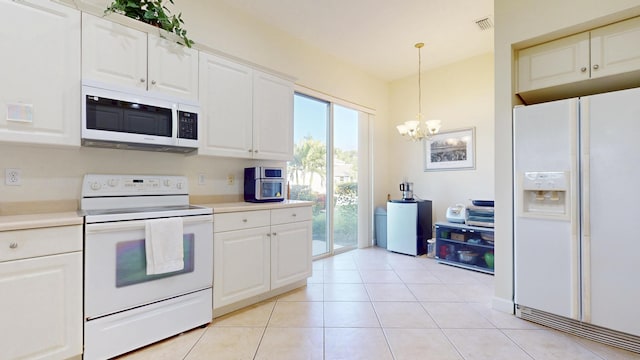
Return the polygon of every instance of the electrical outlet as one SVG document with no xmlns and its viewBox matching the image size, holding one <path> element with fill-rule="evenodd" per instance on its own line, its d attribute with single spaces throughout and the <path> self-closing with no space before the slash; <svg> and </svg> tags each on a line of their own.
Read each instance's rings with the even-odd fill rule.
<svg viewBox="0 0 640 360">
<path fill-rule="evenodd" d="M 5 185 L 12 186 L 17 186 L 21 185 L 21 169 L 13 168 L 6 168 L 5 171 Z"/>
<path fill-rule="evenodd" d="M 206 181 L 206 177 L 205 174 L 198 174 L 198 184 L 201 185 L 205 185 Z"/>
<path fill-rule="evenodd" d="M 227 176 L 227 185 L 233 185 L 235 182 L 235 176 L 231 174 Z"/>
</svg>

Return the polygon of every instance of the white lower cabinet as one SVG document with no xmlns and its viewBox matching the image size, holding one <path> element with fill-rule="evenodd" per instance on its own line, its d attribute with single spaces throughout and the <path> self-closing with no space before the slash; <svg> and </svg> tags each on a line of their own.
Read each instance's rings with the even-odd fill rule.
<svg viewBox="0 0 640 360">
<path fill-rule="evenodd" d="M 214 308 L 230 304 L 254 296 L 261 294 L 270 290 L 270 253 L 268 232 L 270 227 L 261 227 L 252 229 L 223 232 L 214 234 Z"/>
<path fill-rule="evenodd" d="M 276 210 L 272 210 L 271 243 L 271 288 L 278 288 L 305 279 L 311 275 L 312 253 L 312 229 L 311 212 L 310 208 L 298 208 L 298 210 L 288 209 Z M 296 219 L 292 218 L 292 222 L 288 223 L 277 223 L 274 219 L 279 211 L 291 214 L 296 214 Z M 303 219 L 297 220 L 298 213 L 309 211 L 308 216 L 302 215 Z"/>
<path fill-rule="evenodd" d="M 64 359 L 82 355 L 82 225 L 35 229 L 0 232 L 0 252 L 4 255 L 0 259 L 0 318 L 2 322 L 0 329 L 0 357 L 10 359 Z M 55 248 L 51 248 L 51 244 L 60 244 Z"/>
<path fill-rule="evenodd" d="M 305 279 L 311 275 L 311 249 L 312 239 L 311 206 L 269 210 L 244 211 L 216 214 L 214 210 L 214 310 L 264 295 Z"/>
</svg>

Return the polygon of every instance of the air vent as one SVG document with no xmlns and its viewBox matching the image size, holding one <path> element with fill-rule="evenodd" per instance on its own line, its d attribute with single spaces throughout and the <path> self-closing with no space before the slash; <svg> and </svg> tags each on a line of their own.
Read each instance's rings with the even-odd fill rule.
<svg viewBox="0 0 640 360">
<path fill-rule="evenodd" d="M 526 320 L 574 335 L 598 342 L 628 350 L 633 352 L 640 353 L 640 337 L 633 335 L 609 329 L 548 313 L 539 310 L 527 308 L 517 304 L 516 316 Z"/>
<path fill-rule="evenodd" d="M 493 24 L 491 18 L 488 16 L 477 20 L 475 20 L 476 25 L 483 31 L 486 30 L 493 28 Z"/>
</svg>

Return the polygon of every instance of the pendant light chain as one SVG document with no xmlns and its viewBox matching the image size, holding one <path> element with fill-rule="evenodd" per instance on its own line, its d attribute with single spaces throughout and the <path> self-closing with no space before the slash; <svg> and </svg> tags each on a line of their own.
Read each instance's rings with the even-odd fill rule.
<svg viewBox="0 0 640 360">
<path fill-rule="evenodd" d="M 415 46 L 418 50 L 418 79 L 419 95 L 419 99 L 418 100 L 419 104 L 418 120 L 421 120 L 422 116 L 421 105 L 421 49 L 424 45 L 424 43 L 416 43 Z"/>
</svg>

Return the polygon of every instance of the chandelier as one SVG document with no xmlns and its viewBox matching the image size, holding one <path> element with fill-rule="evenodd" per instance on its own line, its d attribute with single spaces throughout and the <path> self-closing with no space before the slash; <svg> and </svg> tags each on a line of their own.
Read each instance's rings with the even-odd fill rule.
<svg viewBox="0 0 640 360">
<path fill-rule="evenodd" d="M 441 120 L 429 120 L 424 123 L 425 127 L 421 129 L 420 124 L 423 118 L 421 108 L 421 49 L 424 45 L 424 43 L 417 43 L 413 46 L 418 49 L 418 108 L 419 110 L 415 120 L 409 120 L 397 126 L 396 127 L 401 136 L 407 136 L 410 141 L 419 141 L 423 139 L 428 139 L 433 135 L 439 132 L 441 125 Z"/>
</svg>

